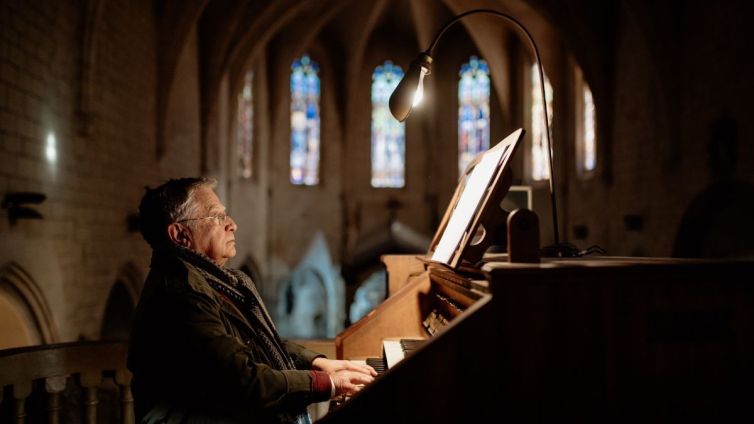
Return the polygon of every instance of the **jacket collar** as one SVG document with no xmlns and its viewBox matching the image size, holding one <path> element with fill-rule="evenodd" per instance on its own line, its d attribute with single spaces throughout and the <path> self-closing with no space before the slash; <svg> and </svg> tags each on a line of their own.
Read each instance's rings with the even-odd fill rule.
<svg viewBox="0 0 754 424">
<path fill-rule="evenodd" d="M 203 275 L 207 281 L 207 283 L 213 291 L 215 298 L 220 306 L 221 310 L 252 330 L 252 326 L 245 315 L 244 315 L 230 296 L 225 294 L 220 290 L 215 287 L 227 287 L 227 284 L 214 275 L 207 273 L 203 273 Z"/>
</svg>

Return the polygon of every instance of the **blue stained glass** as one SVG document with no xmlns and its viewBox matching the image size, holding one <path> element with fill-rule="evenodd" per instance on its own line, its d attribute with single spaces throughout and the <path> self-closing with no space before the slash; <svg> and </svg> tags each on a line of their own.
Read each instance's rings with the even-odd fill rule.
<svg viewBox="0 0 754 424">
<path fill-rule="evenodd" d="M 403 76 L 402 69 L 388 60 L 382 65 L 376 67 L 372 77 L 372 90 L 371 94 L 372 106 L 371 151 L 371 163 L 372 167 L 371 186 L 376 187 L 390 187 L 397 188 L 405 186 L 405 131 L 404 124 L 396 120 L 390 113 L 388 103 L 390 96 Z"/>
<path fill-rule="evenodd" d="M 290 85 L 291 91 L 291 142 L 290 165 L 290 182 L 297 185 L 315 185 L 319 182 L 318 171 L 320 152 L 320 127 L 319 104 L 320 93 L 319 66 L 306 54 L 293 61 Z"/>
<path fill-rule="evenodd" d="M 459 73 L 460 79 L 458 89 L 459 106 L 458 141 L 459 156 L 458 161 L 459 173 L 463 174 L 467 166 L 477 155 L 489 148 L 489 107 L 490 87 L 489 68 L 487 62 L 472 55 L 468 63 L 463 64 Z"/>
</svg>

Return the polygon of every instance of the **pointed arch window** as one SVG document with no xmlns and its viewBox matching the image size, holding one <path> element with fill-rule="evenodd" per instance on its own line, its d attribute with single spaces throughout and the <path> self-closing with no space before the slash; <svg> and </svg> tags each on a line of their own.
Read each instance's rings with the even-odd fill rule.
<svg viewBox="0 0 754 424">
<path fill-rule="evenodd" d="M 459 156 L 458 160 L 459 174 L 463 174 L 467 166 L 477 154 L 488 149 L 490 133 L 489 114 L 490 83 L 489 68 L 485 60 L 472 56 L 468 62 L 463 64 L 459 73 L 460 79 L 458 89 L 459 106 L 458 129 L 458 140 Z"/>
<path fill-rule="evenodd" d="M 596 110 L 591 90 L 584 78 L 581 70 L 577 68 L 576 73 L 576 89 L 577 97 L 576 112 L 576 135 L 577 173 L 582 176 L 589 176 L 595 171 L 597 164 L 597 147 Z"/>
<path fill-rule="evenodd" d="M 320 117 L 319 108 L 320 90 L 319 65 L 305 54 L 303 56 L 295 60 L 291 67 L 291 78 L 290 82 L 291 94 L 291 142 L 290 165 L 290 182 L 297 185 L 316 185 L 319 181 L 318 175 L 320 152 Z"/>
<path fill-rule="evenodd" d="M 252 89 L 253 75 L 253 71 L 247 71 L 244 77 L 244 84 L 237 97 L 237 148 L 238 168 L 239 176 L 243 178 L 251 178 L 253 171 L 253 167 L 252 163 L 253 157 L 253 94 Z"/>
<path fill-rule="evenodd" d="M 550 170 L 547 149 L 546 129 L 544 122 L 544 102 L 542 98 L 539 74 L 539 70 L 536 64 L 532 64 L 530 69 L 531 81 L 531 96 L 532 100 L 531 119 L 532 139 L 531 152 L 531 178 L 534 180 L 545 180 L 550 178 Z M 545 74 L 545 95 L 549 122 L 552 123 L 553 113 L 553 90 L 548 77 Z M 552 131 L 550 135 L 552 142 Z"/>
<path fill-rule="evenodd" d="M 371 164 L 372 168 L 371 183 L 372 187 L 384 187 L 399 188 L 405 186 L 405 124 L 393 118 L 389 111 L 388 102 L 390 96 L 404 74 L 401 68 L 388 60 L 382 65 L 376 67 L 372 76 L 372 88 L 371 92 L 372 108 L 371 149 Z"/>
</svg>

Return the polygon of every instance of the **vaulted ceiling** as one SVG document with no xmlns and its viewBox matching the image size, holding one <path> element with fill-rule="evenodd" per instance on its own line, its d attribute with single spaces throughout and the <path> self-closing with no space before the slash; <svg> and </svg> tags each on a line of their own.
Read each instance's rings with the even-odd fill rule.
<svg viewBox="0 0 754 424">
<path fill-rule="evenodd" d="M 333 0 L 200 0 L 187 2 L 182 0 L 155 1 L 158 26 L 158 112 L 157 145 L 161 146 L 166 112 L 179 57 L 193 30 L 197 30 L 200 74 L 201 120 L 204 131 L 215 114 L 217 98 L 222 79 L 227 76 L 233 88 L 238 85 L 248 64 L 265 51 L 272 39 L 285 40 L 280 44 L 298 46 L 302 53 L 316 38 L 325 39 L 329 49 L 338 54 L 346 84 L 353 84 L 371 38 L 385 35 L 377 30 L 388 28 L 398 41 L 417 51 L 424 50 L 442 25 L 456 14 L 475 8 L 489 8 L 509 13 L 521 21 L 538 41 L 546 58 L 548 50 L 566 44 L 575 54 L 597 93 L 604 93 L 609 85 L 612 65 L 610 51 L 614 42 L 615 6 L 610 2 L 582 0 L 568 3 L 545 0 L 371 0 L 365 1 Z M 508 35 L 517 33 L 503 21 L 483 16 L 475 16 L 462 21 L 466 31 L 493 69 L 507 69 L 507 56 L 499 54 L 501 44 Z M 497 74 L 493 73 L 493 81 L 503 114 L 508 115 L 508 86 L 495 81 Z M 354 93 L 347 87 L 341 87 L 345 93 Z M 347 107 L 348 99 L 342 99 L 342 106 Z"/>
</svg>

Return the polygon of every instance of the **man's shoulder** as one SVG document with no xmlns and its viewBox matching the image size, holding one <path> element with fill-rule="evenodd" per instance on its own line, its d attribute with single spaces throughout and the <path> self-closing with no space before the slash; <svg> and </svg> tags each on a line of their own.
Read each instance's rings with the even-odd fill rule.
<svg viewBox="0 0 754 424">
<path fill-rule="evenodd" d="M 214 297 L 215 291 L 210 287 L 206 276 L 195 266 L 187 262 L 182 261 L 187 270 L 187 276 L 186 280 L 188 288 L 194 291 L 202 293 L 209 296 Z"/>
<path fill-rule="evenodd" d="M 209 285 L 205 276 L 197 267 L 188 262 L 178 258 L 175 258 L 168 263 L 164 264 L 165 279 L 166 289 L 170 291 L 181 292 L 189 291 L 203 294 L 207 296 L 214 297 L 214 292 Z"/>
</svg>

